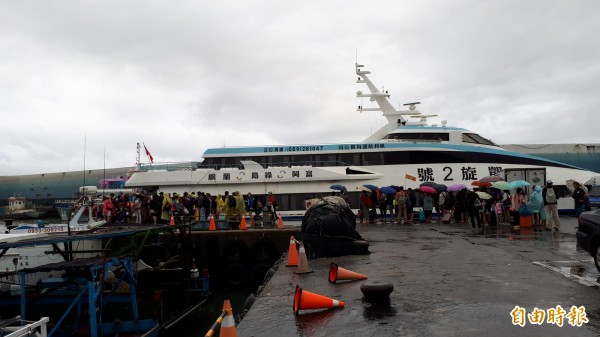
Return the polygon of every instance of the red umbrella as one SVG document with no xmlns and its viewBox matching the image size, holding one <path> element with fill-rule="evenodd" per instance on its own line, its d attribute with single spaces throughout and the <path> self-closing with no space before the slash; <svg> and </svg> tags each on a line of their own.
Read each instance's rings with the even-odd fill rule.
<svg viewBox="0 0 600 337">
<path fill-rule="evenodd" d="M 422 186 L 418 188 L 420 189 L 419 190 L 425 193 L 434 194 L 436 194 L 436 192 L 435 188 L 428 186 Z"/>
<path fill-rule="evenodd" d="M 478 181 L 476 180 L 471 183 L 472 186 L 481 187 L 491 187 L 492 185 L 492 183 L 490 182 L 486 182 L 479 180 Z"/>
<path fill-rule="evenodd" d="M 487 176 L 480 179 L 478 180 L 481 182 L 489 182 L 504 181 L 504 179 L 498 176 L 494 175 L 490 176 Z"/>
</svg>

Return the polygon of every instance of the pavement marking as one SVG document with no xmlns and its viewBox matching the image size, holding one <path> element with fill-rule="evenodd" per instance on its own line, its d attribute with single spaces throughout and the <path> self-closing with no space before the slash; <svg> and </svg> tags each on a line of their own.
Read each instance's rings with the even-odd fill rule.
<svg viewBox="0 0 600 337">
<path fill-rule="evenodd" d="M 600 284 L 596 278 L 596 280 L 592 280 L 586 277 L 574 274 L 570 272 L 560 268 L 550 265 L 549 263 L 559 264 L 562 263 L 570 263 L 587 262 L 591 261 L 582 261 L 574 260 L 572 261 L 548 261 L 544 262 L 538 261 L 534 261 L 533 264 L 543 267 L 556 272 L 570 279 L 574 279 L 577 282 L 583 285 L 591 287 L 600 287 Z"/>
</svg>

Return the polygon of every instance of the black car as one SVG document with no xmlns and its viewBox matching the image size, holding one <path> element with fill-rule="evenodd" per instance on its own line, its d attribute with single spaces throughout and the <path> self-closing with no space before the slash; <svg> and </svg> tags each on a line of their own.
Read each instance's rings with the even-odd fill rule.
<svg viewBox="0 0 600 337">
<path fill-rule="evenodd" d="M 579 225 L 577 233 L 577 238 L 578 246 L 587 252 L 589 252 L 593 258 L 597 269 L 600 271 L 600 209 L 582 213 L 579 218 Z"/>
</svg>

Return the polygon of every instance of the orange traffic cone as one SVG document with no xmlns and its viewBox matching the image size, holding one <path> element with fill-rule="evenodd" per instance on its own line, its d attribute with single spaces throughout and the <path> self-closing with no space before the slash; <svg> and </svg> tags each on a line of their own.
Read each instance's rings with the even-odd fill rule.
<svg viewBox="0 0 600 337">
<path fill-rule="evenodd" d="M 304 246 L 302 242 L 299 242 L 300 245 L 298 255 L 299 253 L 298 265 L 297 269 L 293 272 L 296 274 L 305 274 L 314 272 L 311 270 L 309 270 L 308 263 Z"/>
<path fill-rule="evenodd" d="M 209 223 L 209 231 L 216 231 L 216 226 L 214 218 L 214 217 L 211 213 Z"/>
<path fill-rule="evenodd" d="M 281 214 L 280 213 L 278 219 L 277 224 L 277 228 L 279 229 L 283 229 L 284 227 L 284 226 Z"/>
<path fill-rule="evenodd" d="M 175 225 L 175 223 L 173 215 L 172 214 L 170 220 L 169 225 L 171 225 L 171 226 Z"/>
<path fill-rule="evenodd" d="M 232 311 L 231 305 L 229 300 L 224 300 L 223 310 L 227 312 L 221 323 L 221 327 L 220 331 L 219 336 L 224 337 L 236 337 L 238 336 Z"/>
<path fill-rule="evenodd" d="M 290 244 L 288 254 L 288 262 L 286 266 L 289 267 L 297 267 L 299 259 L 297 250 L 296 246 L 296 242 L 293 235 L 290 238 Z"/>
<path fill-rule="evenodd" d="M 367 279 L 367 276 L 362 274 L 358 273 L 339 267 L 336 263 L 331 263 L 329 273 L 329 282 L 335 284 L 339 280 L 354 280 Z"/>
<path fill-rule="evenodd" d="M 242 230 L 247 230 L 247 226 L 245 216 L 244 214 L 241 219 L 240 225 L 239 229 Z"/>
<path fill-rule="evenodd" d="M 336 307 L 344 308 L 346 304 L 342 301 L 340 301 L 307 291 L 302 289 L 297 285 L 296 290 L 294 297 L 293 310 L 296 316 L 300 310 L 313 309 L 321 309 L 338 308 Z"/>
</svg>

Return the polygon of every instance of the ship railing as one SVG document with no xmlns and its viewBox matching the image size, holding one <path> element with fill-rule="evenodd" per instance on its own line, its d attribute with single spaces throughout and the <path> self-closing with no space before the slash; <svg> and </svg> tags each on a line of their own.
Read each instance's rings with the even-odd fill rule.
<svg viewBox="0 0 600 337">
<path fill-rule="evenodd" d="M 205 165 L 194 162 L 187 163 L 165 163 L 141 164 L 138 170 L 142 172 L 153 171 L 193 171 L 198 169 L 227 170 L 243 169 L 243 165 L 239 164 L 221 164 Z M 259 162 L 260 165 L 265 168 L 276 167 L 313 167 L 336 166 L 351 166 L 353 165 L 342 161 L 285 161 L 281 162 L 277 162 L 269 163 Z"/>
<path fill-rule="evenodd" d="M 7 320 L 3 322 L 0 326 L 0 332 L 8 333 L 9 336 L 14 337 L 36 336 L 43 337 L 47 337 L 47 324 L 49 321 L 49 317 L 43 317 L 39 320 L 35 321 L 30 321 L 22 320 L 20 316 L 17 316 L 12 319 Z"/>
</svg>

